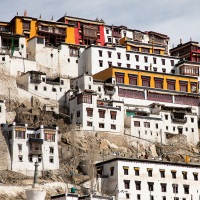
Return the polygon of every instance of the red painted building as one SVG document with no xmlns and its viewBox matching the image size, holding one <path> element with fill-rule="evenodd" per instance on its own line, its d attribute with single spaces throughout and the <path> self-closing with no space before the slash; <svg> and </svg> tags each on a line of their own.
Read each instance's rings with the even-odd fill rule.
<svg viewBox="0 0 200 200">
<path fill-rule="evenodd" d="M 91 20 L 80 18 L 68 16 L 64 16 L 57 21 L 62 22 L 63 22 L 67 24 L 74 25 L 74 32 L 75 40 L 75 44 L 85 45 L 89 45 L 93 44 L 97 45 L 104 46 L 105 42 L 104 29 L 105 22 L 102 20 L 97 20 L 99 19 L 93 20 Z"/>
<path fill-rule="evenodd" d="M 183 44 L 182 43 L 181 41 L 179 45 L 177 45 L 177 47 L 171 49 L 170 52 L 171 56 L 176 56 L 180 57 L 181 60 L 185 60 L 195 62 L 200 62 L 200 50 L 199 43 L 197 42 L 191 41 Z"/>
</svg>

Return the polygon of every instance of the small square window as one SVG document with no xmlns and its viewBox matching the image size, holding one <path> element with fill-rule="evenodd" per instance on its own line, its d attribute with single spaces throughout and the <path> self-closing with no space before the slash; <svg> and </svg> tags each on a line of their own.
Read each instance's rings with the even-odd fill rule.
<svg viewBox="0 0 200 200">
<path fill-rule="evenodd" d="M 36 84 L 35 86 L 35 90 L 38 90 L 38 86 Z"/>
<path fill-rule="evenodd" d="M 139 169 L 135 169 L 135 176 L 139 176 Z"/>
<path fill-rule="evenodd" d="M 56 88 L 52 88 L 52 91 L 55 92 L 56 92 Z"/>
<path fill-rule="evenodd" d="M 52 163 L 54 163 L 54 159 L 53 156 L 50 156 L 49 158 L 49 162 Z"/>
<path fill-rule="evenodd" d="M 191 128 L 191 132 L 194 132 L 194 128 Z"/>
<path fill-rule="evenodd" d="M 126 199 L 130 199 L 130 194 L 128 193 L 126 193 Z"/>
<path fill-rule="evenodd" d="M 38 157 L 38 161 L 39 163 L 42 162 L 42 157 Z"/>
<path fill-rule="evenodd" d="M 156 129 L 158 129 L 158 124 L 156 122 L 155 127 L 156 125 Z"/>
<path fill-rule="evenodd" d="M 117 63 L 118 67 L 121 67 L 121 63 Z"/>
<path fill-rule="evenodd" d="M 64 85 L 64 80 L 60 80 L 60 84 L 63 85 Z"/>
<path fill-rule="evenodd" d="M 191 122 L 194 123 L 194 118 L 191 118 Z"/>
<path fill-rule="evenodd" d="M 141 195 L 139 194 L 137 194 L 137 200 L 141 200 Z"/>
<path fill-rule="evenodd" d="M 42 82 L 45 82 L 46 81 L 45 77 L 42 77 Z"/>
<path fill-rule="evenodd" d="M 78 60 L 76 60 L 76 63 L 78 63 Z"/>
<path fill-rule="evenodd" d="M 161 170 L 160 173 L 161 178 L 165 178 L 165 171 L 163 170 Z"/>
<path fill-rule="evenodd" d="M 121 59 L 121 53 L 117 53 L 117 58 L 120 59 Z"/>
<path fill-rule="evenodd" d="M 47 91 L 47 89 L 45 85 L 43 88 L 44 91 Z"/>
<path fill-rule="evenodd" d="M 50 154 L 54 154 L 54 147 L 49 147 L 49 152 Z"/>
<path fill-rule="evenodd" d="M 116 125 L 115 124 L 111 124 L 111 129 L 116 130 Z"/>
<path fill-rule="evenodd" d="M 136 69 L 140 69 L 140 66 L 138 65 L 136 65 Z"/>
<path fill-rule="evenodd" d="M 88 121 L 87 122 L 87 126 L 92 127 L 92 122 Z"/>
<path fill-rule="evenodd" d="M 128 171 L 129 171 L 128 167 L 123 167 L 124 171 L 124 175 L 128 175 L 129 174 Z"/>
<path fill-rule="evenodd" d="M 104 123 L 99 123 L 99 128 L 104 128 Z"/>
<path fill-rule="evenodd" d="M 148 177 L 152 177 L 152 170 L 148 170 Z"/>
<path fill-rule="evenodd" d="M 173 131 L 177 130 L 175 129 L 177 128 L 173 127 Z"/>
<path fill-rule="evenodd" d="M 19 161 L 22 162 L 23 162 L 23 156 L 21 155 L 17 156 L 19 157 Z"/>
<path fill-rule="evenodd" d="M 112 62 L 109 61 L 108 63 L 108 67 L 111 67 L 112 66 Z"/>
<path fill-rule="evenodd" d="M 99 57 L 102 57 L 102 50 L 99 50 Z"/>
<path fill-rule="evenodd" d="M 29 158 L 29 162 L 33 162 L 33 160 L 32 156 L 29 156 L 28 160 Z"/>
<path fill-rule="evenodd" d="M 2 57 L 2 61 L 5 61 L 5 57 Z"/>
<path fill-rule="evenodd" d="M 127 64 L 127 68 L 130 68 L 131 65 L 129 64 Z"/>
<path fill-rule="evenodd" d="M 145 66 L 145 70 L 148 70 L 149 67 L 147 66 Z"/>
<path fill-rule="evenodd" d="M 185 131 L 188 131 L 188 128 L 186 126 Z"/>
<path fill-rule="evenodd" d="M 166 73 L 164 72 L 166 72 L 166 69 L 164 68 L 162 68 L 162 72 Z"/>
<path fill-rule="evenodd" d="M 130 54 L 126 54 L 126 59 L 129 60 L 130 60 Z"/>
<path fill-rule="evenodd" d="M 166 126 L 166 130 L 168 130 L 168 126 Z"/>
<path fill-rule="evenodd" d="M 68 62 L 70 62 L 70 58 L 68 58 Z"/>
<path fill-rule="evenodd" d="M 144 62 L 147 63 L 148 61 L 148 57 L 145 56 L 144 58 Z"/>
<path fill-rule="evenodd" d="M 101 60 L 99 60 L 99 67 L 103 67 L 103 61 Z"/>
<path fill-rule="evenodd" d="M 165 114 L 165 120 L 168 120 L 168 116 L 169 115 Z"/>
<path fill-rule="evenodd" d="M 172 174 L 172 178 L 175 179 L 176 179 L 176 173 L 177 172 L 173 171 L 170 173 Z"/>
</svg>

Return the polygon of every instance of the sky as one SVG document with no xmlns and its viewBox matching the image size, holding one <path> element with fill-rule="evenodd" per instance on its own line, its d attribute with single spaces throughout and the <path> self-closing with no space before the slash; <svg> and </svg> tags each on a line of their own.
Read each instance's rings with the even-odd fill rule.
<svg viewBox="0 0 200 200">
<path fill-rule="evenodd" d="M 200 23 L 199 16 L 200 0 L 158 0 L 0 0 L 0 21 L 9 21 L 18 13 L 21 17 L 24 13 L 24 9 L 28 11 L 28 16 L 37 18 L 41 15 L 43 20 L 51 20 L 52 16 L 55 21 L 64 16 L 65 15 L 95 20 L 97 17 L 104 20 L 107 25 L 124 25 L 131 29 L 135 29 L 143 31 L 153 31 L 168 35 L 170 38 L 170 43 L 172 47 L 180 43 L 181 38 L 183 43 L 187 42 L 191 40 L 200 42 Z"/>
</svg>

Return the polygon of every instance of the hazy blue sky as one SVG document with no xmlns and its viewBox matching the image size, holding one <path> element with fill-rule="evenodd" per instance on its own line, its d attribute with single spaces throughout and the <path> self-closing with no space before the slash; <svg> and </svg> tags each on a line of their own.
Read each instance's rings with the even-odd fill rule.
<svg viewBox="0 0 200 200">
<path fill-rule="evenodd" d="M 192 40 L 200 42 L 200 23 L 199 16 L 200 0 L 158 0 L 0 0 L 0 21 L 10 21 L 15 16 L 17 12 L 22 16 L 26 8 L 29 16 L 38 18 L 41 13 L 42 19 L 49 20 L 53 17 L 55 21 L 61 17 L 66 13 L 70 16 L 92 19 L 101 18 L 109 25 L 124 25 L 132 29 L 137 29 L 143 31 L 154 31 L 166 34 L 171 38 L 171 45 L 177 45 L 182 37 L 183 42 L 188 42 L 192 37 Z"/>
</svg>

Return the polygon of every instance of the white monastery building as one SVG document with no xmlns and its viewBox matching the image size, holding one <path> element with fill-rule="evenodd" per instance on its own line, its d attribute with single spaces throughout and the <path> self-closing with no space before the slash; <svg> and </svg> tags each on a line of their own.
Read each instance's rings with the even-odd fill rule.
<svg viewBox="0 0 200 200">
<path fill-rule="evenodd" d="M 200 192 L 199 180 L 200 168 L 198 164 L 175 163 L 171 162 L 164 161 L 148 160 L 134 159 L 124 158 L 116 158 L 102 162 L 98 163 L 97 162 L 96 167 L 98 176 L 97 183 L 97 190 L 107 194 L 116 196 L 116 200 L 123 200 L 127 199 L 136 200 L 142 200 L 146 199 L 155 200 L 165 200 L 169 199 L 178 200 L 196 200 L 200 198 L 199 190 Z"/>
<path fill-rule="evenodd" d="M 37 160 L 39 163 L 39 169 L 38 167 L 39 172 L 49 170 L 54 170 L 59 169 L 58 145 L 58 127 L 46 127 L 42 125 L 38 129 L 28 127 L 28 124 L 18 124 L 14 122 L 8 126 L 6 124 L 3 129 L 7 132 L 9 143 L 9 147 L 11 159 L 11 170 L 32 176 L 34 175 L 34 168 L 35 170 L 34 164 Z"/>
</svg>

